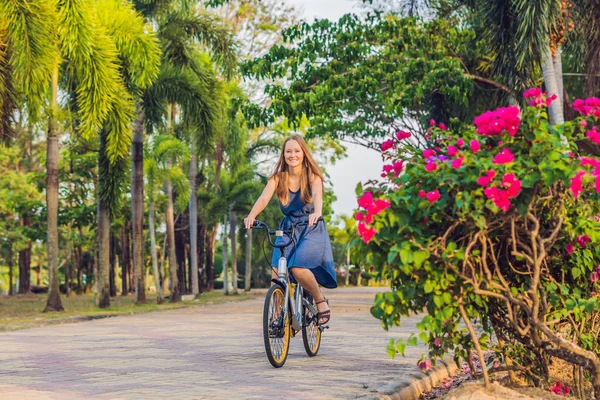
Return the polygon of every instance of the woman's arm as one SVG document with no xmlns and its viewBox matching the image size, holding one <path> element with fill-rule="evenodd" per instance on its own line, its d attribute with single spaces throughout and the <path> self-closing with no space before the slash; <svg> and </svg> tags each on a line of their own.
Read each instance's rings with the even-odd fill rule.
<svg viewBox="0 0 600 400">
<path fill-rule="evenodd" d="M 319 176 L 315 176 L 311 183 L 311 189 L 313 200 L 314 208 L 314 212 L 309 215 L 309 226 L 316 224 L 318 220 L 322 215 L 323 199 L 323 181 Z"/>
<path fill-rule="evenodd" d="M 246 229 L 250 229 L 254 223 L 255 219 L 266 207 L 270 201 L 276 189 L 277 184 L 274 177 L 273 179 L 269 179 L 261 195 L 257 200 L 254 205 L 247 217 L 244 220 L 244 224 Z"/>
</svg>

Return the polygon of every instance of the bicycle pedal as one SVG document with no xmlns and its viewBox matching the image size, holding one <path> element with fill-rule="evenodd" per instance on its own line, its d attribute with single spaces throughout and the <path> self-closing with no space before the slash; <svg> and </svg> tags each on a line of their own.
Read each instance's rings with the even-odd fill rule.
<svg viewBox="0 0 600 400">
<path fill-rule="evenodd" d="M 319 328 L 321 332 L 324 332 L 325 329 L 329 329 L 329 325 L 320 325 Z"/>
</svg>

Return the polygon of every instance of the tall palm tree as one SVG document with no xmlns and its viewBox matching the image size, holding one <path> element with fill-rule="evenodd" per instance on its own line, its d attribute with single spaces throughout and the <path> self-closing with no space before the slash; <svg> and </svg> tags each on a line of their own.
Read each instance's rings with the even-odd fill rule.
<svg viewBox="0 0 600 400">
<path fill-rule="evenodd" d="M 537 1 L 519 0 L 458 0 L 473 11 L 473 21 L 478 29 L 482 32 L 490 47 L 491 52 L 496 55 L 493 61 L 493 73 L 517 91 L 521 91 L 532 85 L 535 77 L 541 68 L 544 78 L 546 89 L 550 95 L 556 94 L 560 100 L 562 96 L 562 64 L 560 59 L 561 49 L 553 45 L 551 38 L 556 30 L 556 23 L 562 12 L 560 0 L 541 0 Z M 549 119 L 552 124 L 564 122 L 563 110 L 560 101 L 554 101 L 549 108 Z"/>
<path fill-rule="evenodd" d="M 98 20 L 97 3 L 90 0 L 32 1 L 4 1 L 0 2 L 1 20 L 6 21 L 6 35 L 10 56 L 9 63 L 26 99 L 28 117 L 35 120 L 45 99 L 46 85 L 50 86 L 47 150 L 47 196 L 49 294 L 45 311 L 59 311 L 63 309 L 58 290 L 58 136 L 58 98 L 59 82 L 64 83 L 66 92 L 73 92 L 76 126 L 79 133 L 88 139 L 102 133 L 100 142 L 105 146 L 107 159 L 111 164 L 123 156 L 121 143 L 128 138 L 128 123 L 131 118 L 131 103 L 119 70 L 116 44 Z M 98 304 L 106 304 L 105 289 L 101 286 L 97 300 Z M 99 205 L 100 217 L 105 206 L 100 198 Z M 105 226 L 105 217 L 99 220 L 100 226 Z"/>
<path fill-rule="evenodd" d="M 218 81 L 215 66 L 220 66 L 224 76 L 231 76 L 235 67 L 235 46 L 231 30 L 216 16 L 196 7 L 187 7 L 176 7 L 165 14 L 155 15 L 159 26 L 158 35 L 164 50 L 160 74 L 156 83 L 145 92 L 144 101 L 147 122 L 151 127 L 160 126 L 163 122 L 163 116 L 169 113 L 173 118 L 167 118 L 167 123 L 179 122 L 189 134 L 193 150 L 190 168 L 191 176 L 195 176 L 198 155 L 207 153 L 219 127 L 218 122 L 222 114 L 221 85 Z M 193 294 L 198 296 L 199 286 L 197 282 L 198 270 L 197 257 L 193 256 L 192 264 Z M 197 219 L 191 218 L 190 225 L 192 254 L 197 254 L 195 235 L 197 231 Z M 197 215 L 197 204 L 195 197 L 190 203 L 190 215 Z M 168 230 L 174 230 L 170 221 L 175 221 L 171 211 L 167 211 L 167 220 Z M 169 246 L 169 257 L 175 260 L 175 246 Z M 195 194 L 195 179 L 190 178 L 191 191 Z M 169 301 L 179 301 L 179 296 L 175 291 Z M 177 122 L 173 110 L 177 110 Z"/>
<path fill-rule="evenodd" d="M 152 263 L 157 296 L 157 302 L 162 303 L 164 296 L 159 276 L 156 248 L 155 229 L 155 201 L 158 189 L 161 184 L 165 182 L 169 182 L 175 187 L 178 194 L 177 199 L 177 209 L 181 210 L 186 207 L 190 195 L 189 188 L 185 174 L 181 168 L 180 165 L 185 163 L 189 158 L 189 151 L 186 145 L 179 140 L 169 135 L 160 135 L 153 140 L 149 154 L 144 163 L 144 167 L 147 180 L 147 194 L 149 202 L 149 230 L 151 241 L 151 247 Z M 171 271 L 171 282 L 172 288 L 174 288 L 173 272 L 176 262 L 169 258 L 169 267 Z M 174 277 L 178 278 L 175 272 Z"/>
</svg>

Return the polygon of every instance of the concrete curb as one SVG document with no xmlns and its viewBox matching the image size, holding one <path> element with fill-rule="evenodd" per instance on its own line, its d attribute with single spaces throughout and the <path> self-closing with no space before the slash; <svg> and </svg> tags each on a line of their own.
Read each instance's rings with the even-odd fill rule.
<svg viewBox="0 0 600 400">
<path fill-rule="evenodd" d="M 38 323 L 31 323 L 27 324 L 17 325 L 0 326 L 0 332 L 8 332 L 18 330 L 34 328 L 50 325 L 54 325 L 65 324 L 88 321 L 94 320 L 114 317 L 119 316 L 125 314 L 98 314 L 100 315 L 84 316 L 73 316 L 42 321 Z"/>
<path fill-rule="evenodd" d="M 380 390 L 382 393 L 380 400 L 418 400 L 420 395 L 432 389 L 446 378 L 456 375 L 460 371 L 452 357 L 447 356 L 442 360 L 437 361 L 436 366 L 432 369 L 426 372 L 417 371 L 406 376 L 400 382 L 396 382 Z"/>
</svg>

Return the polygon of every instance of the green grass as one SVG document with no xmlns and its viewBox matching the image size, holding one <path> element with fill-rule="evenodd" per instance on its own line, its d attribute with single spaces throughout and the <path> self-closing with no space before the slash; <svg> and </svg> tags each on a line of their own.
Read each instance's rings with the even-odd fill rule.
<svg viewBox="0 0 600 400">
<path fill-rule="evenodd" d="M 255 293 L 224 296 L 220 290 L 201 294 L 200 299 L 173 304 L 169 303 L 157 304 L 153 293 L 148 293 L 146 297 L 149 304 L 139 305 L 134 304 L 133 295 L 112 297 L 110 308 L 101 309 L 95 306 L 93 294 L 75 295 L 68 296 L 60 295 L 65 312 L 43 313 L 47 298 L 47 294 L 35 294 L 11 296 L 0 296 L 0 331 L 23 329 L 41 326 L 48 324 L 72 322 L 86 318 L 100 318 L 104 316 L 127 315 L 144 313 L 190 307 L 208 304 L 215 304 L 247 300 L 255 297 Z"/>
</svg>

